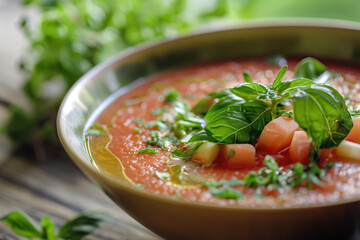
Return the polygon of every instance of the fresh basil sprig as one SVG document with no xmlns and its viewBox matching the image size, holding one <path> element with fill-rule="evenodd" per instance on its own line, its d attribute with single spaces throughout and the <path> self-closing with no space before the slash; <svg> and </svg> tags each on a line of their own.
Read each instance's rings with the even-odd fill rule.
<svg viewBox="0 0 360 240">
<path fill-rule="evenodd" d="M 54 240 L 58 239 L 71 240 L 80 240 L 87 235 L 92 233 L 96 229 L 107 219 L 108 215 L 100 212 L 85 212 L 79 215 L 73 219 L 64 224 L 59 230 L 58 234 L 55 234 L 55 225 L 48 216 L 44 216 L 41 220 L 40 224 L 41 226 L 41 230 L 25 213 L 18 211 L 14 211 L 0 219 L 2 222 L 10 226 L 13 231 L 19 235 L 30 238 L 36 238 L 46 240 Z"/>
<path fill-rule="evenodd" d="M 317 84 L 311 80 L 304 78 L 300 78 L 289 81 L 281 82 L 288 66 L 283 66 L 280 70 L 273 84 L 266 86 L 259 83 L 246 83 L 227 89 L 240 98 L 225 96 L 212 106 L 204 117 L 207 122 L 204 128 L 192 137 L 188 142 L 203 141 L 208 141 L 231 144 L 236 143 L 253 143 L 260 135 L 263 129 L 267 123 L 283 114 L 278 110 L 282 102 L 292 100 L 294 105 L 294 119 L 299 125 L 320 148 L 329 148 L 336 147 L 347 135 L 353 125 L 350 114 L 347 109 L 345 102 L 342 96 L 333 88 L 324 84 Z"/>
</svg>

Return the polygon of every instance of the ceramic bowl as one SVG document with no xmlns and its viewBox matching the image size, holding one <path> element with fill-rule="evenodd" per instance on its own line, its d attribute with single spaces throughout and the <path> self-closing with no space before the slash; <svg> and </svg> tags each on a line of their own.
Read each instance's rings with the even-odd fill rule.
<svg viewBox="0 0 360 240">
<path fill-rule="evenodd" d="M 253 57 L 262 57 L 277 54 L 293 57 L 310 56 L 360 65 L 360 27 L 355 23 L 331 21 L 309 20 L 299 22 L 283 21 L 275 23 L 261 23 L 244 24 L 239 27 L 200 33 L 158 43 L 148 46 L 134 48 L 123 52 L 117 56 L 95 67 L 81 78 L 71 89 L 65 97 L 58 114 L 58 131 L 60 139 L 66 151 L 87 176 L 100 186 L 109 197 L 133 218 L 158 235 L 167 239 L 345 239 L 353 236 L 359 214 L 359 198 L 344 200 L 334 203 L 315 204 L 306 206 L 267 208 L 228 207 L 178 200 L 156 195 L 131 186 L 125 179 L 114 179 L 102 173 L 92 166 L 90 158 L 85 146 L 84 131 L 90 118 L 102 103 L 121 88 L 126 92 L 126 86 L 139 78 L 171 69 L 204 62 Z"/>
</svg>

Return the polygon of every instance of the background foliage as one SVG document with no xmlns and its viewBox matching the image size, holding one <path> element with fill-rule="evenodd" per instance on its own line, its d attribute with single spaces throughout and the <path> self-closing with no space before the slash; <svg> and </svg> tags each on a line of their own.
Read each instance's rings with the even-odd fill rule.
<svg viewBox="0 0 360 240">
<path fill-rule="evenodd" d="M 24 18 L 21 22 L 21 27 L 29 43 L 29 51 L 20 64 L 20 69 L 26 74 L 26 79 L 23 89 L 33 108 L 29 113 L 18 106 L 11 106 L 11 117 L 8 123 L 0 129 L 12 140 L 15 149 L 20 149 L 26 145 L 36 150 L 38 158 L 44 157 L 44 149 L 51 145 L 57 146 L 58 142 L 55 129 L 55 120 L 58 107 L 66 91 L 86 72 L 96 64 L 126 48 L 140 43 L 175 37 L 179 35 L 193 32 L 199 29 L 222 25 L 243 19 L 296 16 L 334 18 L 360 21 L 360 1 L 352 0 L 335 1 L 325 0 L 307 0 L 295 1 L 267 0 L 156 0 L 30 0 L 23 0 L 24 7 L 36 8 L 39 13 L 39 21 L 34 22 Z"/>
</svg>

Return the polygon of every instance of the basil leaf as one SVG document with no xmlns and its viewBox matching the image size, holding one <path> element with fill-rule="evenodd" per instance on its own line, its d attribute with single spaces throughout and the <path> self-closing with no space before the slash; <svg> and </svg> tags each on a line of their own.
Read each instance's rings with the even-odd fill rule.
<svg viewBox="0 0 360 240">
<path fill-rule="evenodd" d="M 214 182 L 210 181 L 206 182 L 205 183 L 204 185 L 208 187 L 226 186 L 245 185 L 244 184 L 244 182 L 236 179 L 235 180 L 231 180 L 227 181 L 223 180 L 222 181 Z"/>
<path fill-rule="evenodd" d="M 54 224 L 48 216 L 44 216 L 41 220 L 40 224 L 41 224 L 43 234 L 42 238 L 48 240 L 55 240 L 56 238 L 54 233 L 55 229 L 55 225 Z"/>
<path fill-rule="evenodd" d="M 313 81 L 305 78 L 298 78 L 291 81 L 288 81 L 282 82 L 276 87 L 275 91 L 279 94 L 286 93 L 290 93 L 297 89 L 299 87 L 301 87 L 315 84 Z"/>
<path fill-rule="evenodd" d="M 251 102 L 242 103 L 241 107 L 242 111 L 243 112 L 245 116 L 251 124 L 251 128 L 250 143 L 251 143 L 255 142 L 260 135 L 266 124 L 270 122 L 272 120 L 272 116 L 271 107 L 263 101 L 255 100 Z"/>
<path fill-rule="evenodd" d="M 204 97 L 193 107 L 191 111 L 196 114 L 203 115 L 205 115 L 213 105 L 213 100 L 215 99 L 219 99 L 224 97 L 228 97 L 232 98 L 237 97 L 229 91 L 228 90 L 224 90 L 222 91 L 216 91 L 211 93 Z"/>
<path fill-rule="evenodd" d="M 2 218 L 1 219 L 2 222 L 6 224 L 16 233 L 22 236 L 30 238 L 40 238 L 42 237 L 42 233 L 38 230 L 36 226 L 29 217 L 25 214 L 19 211 L 13 211 L 6 216 Z"/>
<path fill-rule="evenodd" d="M 176 90 L 174 88 L 170 88 L 169 90 L 163 93 L 163 96 L 166 102 L 169 103 L 173 103 L 180 97 L 180 93 Z"/>
<path fill-rule="evenodd" d="M 215 91 L 207 95 L 210 97 L 214 99 L 219 99 L 223 97 L 225 97 L 233 94 L 228 90 L 223 90 L 221 91 Z"/>
<path fill-rule="evenodd" d="M 68 240 L 80 240 L 87 235 L 92 233 L 93 231 L 99 227 L 99 225 L 107 219 L 108 215 L 105 214 L 100 212 L 86 212 L 81 214 L 75 218 L 69 221 L 64 225 L 60 228 L 57 238 L 62 238 Z"/>
<path fill-rule="evenodd" d="M 260 135 L 265 125 L 272 120 L 272 116 L 271 109 L 268 104 L 262 101 L 256 100 L 251 102 L 247 102 L 240 105 L 228 107 L 210 120 L 205 127 L 205 131 L 214 139 L 216 140 L 215 142 L 232 144 L 233 143 L 253 143 Z"/>
<path fill-rule="evenodd" d="M 216 141 L 213 137 L 212 138 L 210 134 L 203 129 L 201 130 L 196 133 L 190 138 L 188 142 L 196 142 L 203 141 L 212 142 L 216 142 Z"/>
<path fill-rule="evenodd" d="M 324 83 L 331 78 L 331 75 L 326 66 L 319 61 L 313 58 L 309 57 L 305 58 L 298 63 L 295 68 L 294 75 L 295 78 L 307 78 L 312 80 L 315 82 L 320 83 Z M 320 76 L 323 75 L 322 77 Z"/>
<path fill-rule="evenodd" d="M 157 115 L 167 113 L 169 110 L 166 108 L 155 108 L 157 109 L 153 109 L 150 113 L 153 115 Z"/>
<path fill-rule="evenodd" d="M 133 154 L 139 154 L 146 153 L 157 154 L 158 152 L 154 149 L 148 148 L 144 148 L 146 149 L 142 149 L 135 153 Z"/>
<path fill-rule="evenodd" d="M 233 199 L 239 199 L 244 197 L 244 195 L 238 190 L 230 188 L 218 188 L 212 187 L 209 189 L 213 196 L 220 198 Z"/>
<path fill-rule="evenodd" d="M 221 98 L 220 98 L 218 102 L 212 105 L 212 106 L 207 113 L 204 118 L 205 121 L 209 121 L 213 118 L 217 116 L 223 112 L 227 107 L 232 106 L 238 105 L 244 102 L 244 100 L 235 95 L 231 93 L 229 94 Z"/>
<path fill-rule="evenodd" d="M 253 81 L 249 73 L 245 71 L 244 73 L 243 71 L 243 75 L 244 81 L 248 83 L 252 83 Z"/>
<path fill-rule="evenodd" d="M 244 115 L 242 111 L 240 106 L 230 106 L 221 112 L 221 113 L 214 117 L 206 124 L 205 129 L 217 142 L 222 143 L 226 143 L 230 144 L 235 143 L 247 143 L 250 141 L 251 131 L 251 124 L 248 120 Z"/>
<path fill-rule="evenodd" d="M 202 144 L 202 142 L 196 142 L 188 144 L 182 148 L 175 148 L 171 155 L 172 158 L 179 160 L 186 161 L 190 159 L 197 151 L 198 149 Z M 184 148 L 187 147 L 187 149 Z"/>
<path fill-rule="evenodd" d="M 288 67 L 287 65 L 286 65 L 282 67 L 279 71 L 274 81 L 271 86 L 272 89 L 276 89 L 280 84 L 282 80 L 283 79 L 285 74 Z"/>
<path fill-rule="evenodd" d="M 191 110 L 194 113 L 200 115 L 205 115 L 209 110 L 213 103 L 213 98 L 207 96 L 203 98 L 196 104 L 195 104 Z"/>
<path fill-rule="evenodd" d="M 234 94 L 246 100 L 254 100 L 258 98 L 258 97 L 266 94 L 269 90 L 270 89 L 266 86 L 262 84 L 258 83 L 246 83 L 230 88 L 229 90 Z"/>
<path fill-rule="evenodd" d="M 303 130 L 307 132 L 308 136 L 312 138 L 315 143 L 321 148 L 332 148 L 337 146 L 347 135 L 353 125 L 351 118 L 343 98 L 335 89 L 329 86 L 321 84 L 317 84 L 299 88 L 299 89 L 292 94 L 295 120 Z"/>
</svg>

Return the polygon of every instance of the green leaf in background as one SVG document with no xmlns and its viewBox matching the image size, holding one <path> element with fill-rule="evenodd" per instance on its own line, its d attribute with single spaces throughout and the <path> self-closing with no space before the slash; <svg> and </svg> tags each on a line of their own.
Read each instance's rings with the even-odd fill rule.
<svg viewBox="0 0 360 240">
<path fill-rule="evenodd" d="M 311 57 L 307 57 L 300 61 L 296 66 L 294 72 L 294 77 L 297 78 L 305 78 L 310 79 L 317 83 L 326 83 L 327 81 L 331 79 L 331 74 L 328 70 L 326 66 L 316 59 L 315 59 Z"/>
<path fill-rule="evenodd" d="M 293 103 L 295 120 L 303 130 L 307 132 L 308 136 L 312 138 L 315 143 L 321 148 L 332 148 L 337 146 L 347 135 L 353 125 L 351 118 L 343 98 L 335 89 L 329 86 L 317 84 L 299 88 L 298 90 L 293 93 Z"/>
<path fill-rule="evenodd" d="M 129 47 L 140 43 L 175 37 L 193 31 L 208 22 L 228 15 L 229 7 L 229 1 L 217 1 L 203 5 L 197 1 L 181 0 L 116 0 L 79 0 L 75 1 L 65 0 L 61 1 L 35 0 L 23 0 L 24 7 L 37 11 L 39 18 L 24 18 L 20 21 L 20 26 L 29 44 L 29 49 L 20 63 L 20 67 L 25 76 L 24 91 L 34 109 L 30 112 L 13 105 L 9 122 L 0 128 L 12 141 L 15 149 L 30 145 L 36 151 L 41 153 L 48 149 L 45 144 L 59 146 L 55 128 L 57 110 L 64 95 L 78 79 L 95 65 Z M 224 5 L 222 14 L 217 13 L 220 5 Z M 45 157 L 37 152 L 37 156 Z"/>
<path fill-rule="evenodd" d="M 170 89 L 163 93 L 163 96 L 166 102 L 169 103 L 173 103 L 180 97 L 180 93 L 176 90 L 174 88 L 170 88 Z"/>
<path fill-rule="evenodd" d="M 252 83 L 253 81 L 249 73 L 245 71 L 244 73 L 243 71 L 243 75 L 244 81 L 248 83 Z"/>
<path fill-rule="evenodd" d="M 19 211 L 14 211 L 5 216 L 0 220 L 11 227 L 10 228 L 19 235 L 29 238 L 36 238 L 46 240 L 55 240 L 60 238 L 66 240 L 80 240 L 87 235 L 92 233 L 96 229 L 108 218 L 108 215 L 100 212 L 85 212 L 79 215 L 75 218 L 71 220 L 66 223 L 61 227 L 57 236 L 55 234 L 55 225 L 48 216 L 44 216 L 41 220 L 40 224 L 41 226 L 41 232 L 37 227 L 32 221 L 26 214 Z"/>
<path fill-rule="evenodd" d="M 85 212 L 76 217 L 68 222 L 60 228 L 57 238 L 61 238 L 67 240 L 80 240 L 87 235 L 90 234 L 98 228 L 102 222 L 104 222 L 108 217 L 108 215 L 101 212 Z"/>
<path fill-rule="evenodd" d="M 2 218 L 1 219 L 2 222 L 10 226 L 10 227 L 13 231 L 21 236 L 27 237 L 30 238 L 41 238 L 43 235 L 38 229 L 37 227 L 29 217 L 25 214 L 19 211 L 13 211 L 6 216 Z"/>
<path fill-rule="evenodd" d="M 40 224 L 42 228 L 42 232 L 43 234 L 42 238 L 48 240 L 54 240 L 56 239 L 55 234 L 55 226 L 54 224 L 48 216 L 44 216 L 41 220 Z"/>
</svg>

